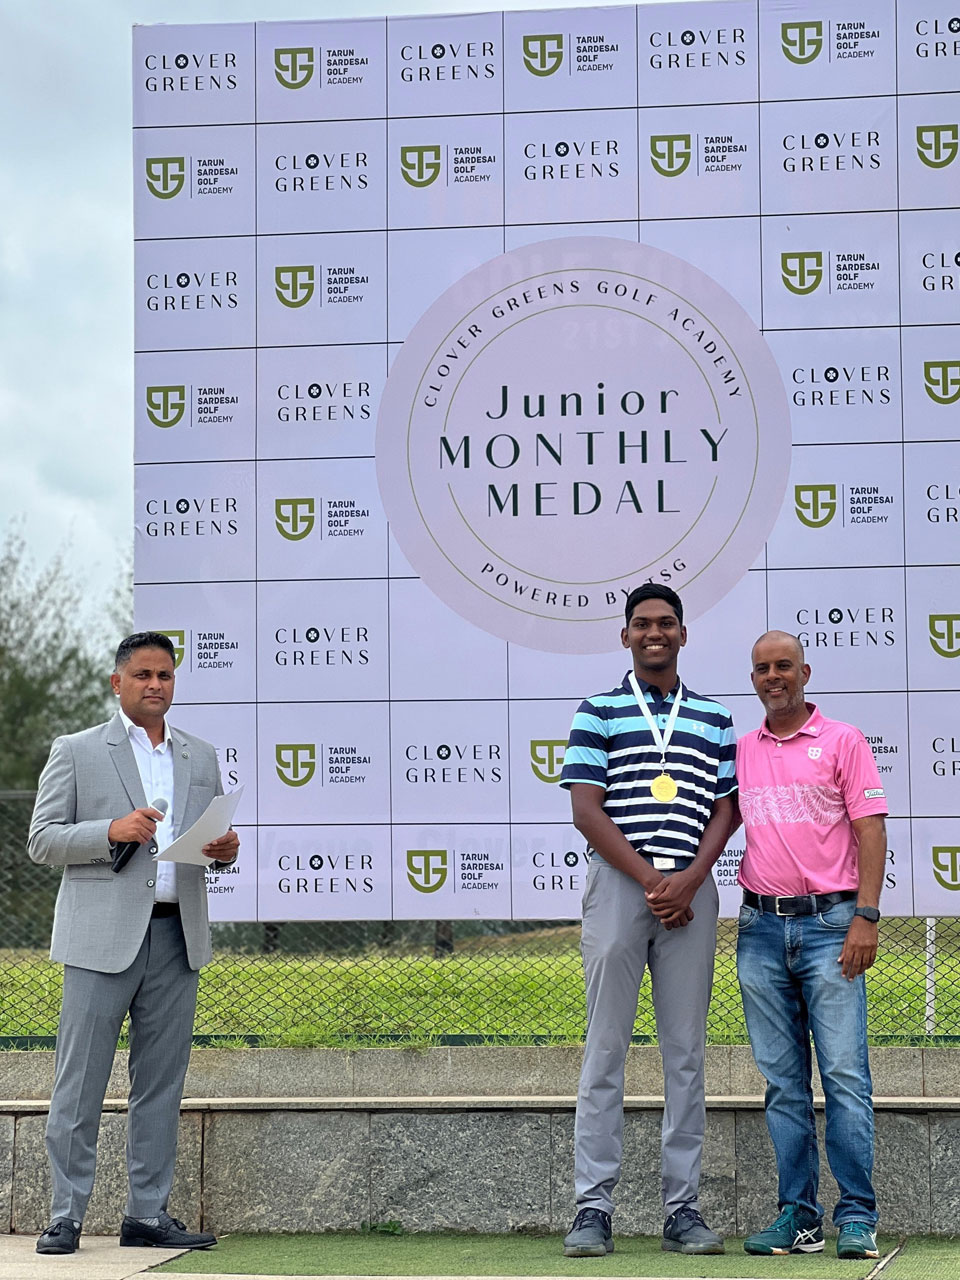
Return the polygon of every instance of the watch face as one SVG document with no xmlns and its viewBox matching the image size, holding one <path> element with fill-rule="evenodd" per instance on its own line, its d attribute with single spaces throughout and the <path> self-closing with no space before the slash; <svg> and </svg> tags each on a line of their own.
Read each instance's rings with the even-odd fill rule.
<svg viewBox="0 0 960 1280">
<path fill-rule="evenodd" d="M 880 909 L 868 907 L 859 907 L 855 909 L 854 914 L 862 917 L 873 923 L 878 922 L 881 917 Z"/>
</svg>

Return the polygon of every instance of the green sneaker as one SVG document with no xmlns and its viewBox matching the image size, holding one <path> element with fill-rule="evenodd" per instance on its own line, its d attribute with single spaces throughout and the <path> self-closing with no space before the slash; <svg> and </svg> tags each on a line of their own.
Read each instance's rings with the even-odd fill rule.
<svg viewBox="0 0 960 1280">
<path fill-rule="evenodd" d="M 840 1224 L 837 1240 L 837 1257 L 843 1259 L 879 1258 L 879 1251 L 877 1245 L 875 1227 L 863 1222 L 854 1221 Z"/>
<path fill-rule="evenodd" d="M 757 1255 L 778 1255 L 821 1252 L 824 1248 L 824 1236 L 820 1220 L 813 1215 L 808 1214 L 797 1205 L 786 1205 L 775 1222 L 762 1231 L 746 1238 L 744 1242 L 745 1253 Z M 854 1224 L 860 1227 L 864 1224 Z"/>
</svg>

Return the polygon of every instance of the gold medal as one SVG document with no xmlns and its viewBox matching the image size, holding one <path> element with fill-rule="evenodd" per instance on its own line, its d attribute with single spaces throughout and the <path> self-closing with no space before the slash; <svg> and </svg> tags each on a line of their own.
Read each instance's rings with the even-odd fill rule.
<svg viewBox="0 0 960 1280">
<path fill-rule="evenodd" d="M 662 803 L 669 803 L 675 799 L 678 793 L 677 783 L 671 776 L 664 772 L 654 779 L 650 785 L 651 792 L 655 799 Z"/>
<path fill-rule="evenodd" d="M 678 684 L 672 709 L 662 733 L 652 715 L 634 673 L 630 671 L 629 680 L 635 697 L 645 720 L 654 744 L 660 750 L 660 763 L 661 773 L 650 782 L 650 791 L 656 801 L 669 805 L 677 796 L 678 790 L 677 782 L 666 772 L 666 754 L 684 695 L 683 683 Z"/>
</svg>

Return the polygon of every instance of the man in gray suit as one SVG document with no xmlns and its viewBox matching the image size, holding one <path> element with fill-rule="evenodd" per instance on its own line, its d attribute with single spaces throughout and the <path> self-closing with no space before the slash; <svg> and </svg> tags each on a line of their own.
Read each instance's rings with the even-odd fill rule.
<svg viewBox="0 0 960 1280">
<path fill-rule="evenodd" d="M 123 1019 L 130 1014 L 129 1098 L 127 1148 L 129 1192 L 120 1245 L 205 1248 L 217 1243 L 213 1235 L 192 1232 L 166 1213 L 175 1160 L 180 1101 L 190 1053 L 199 968 L 212 959 L 203 867 L 154 861 L 151 856 L 192 825 L 222 788 L 214 747 L 168 725 L 165 717 L 174 693 L 174 649 L 167 635 L 144 631 L 121 641 L 111 682 L 120 709 L 108 723 L 56 740 L 42 774 L 28 840 L 28 853 L 35 862 L 64 868 L 54 919 L 51 958 L 65 964 L 63 998 L 57 1042 L 55 1080 L 46 1135 L 53 1185 L 51 1223 L 38 1240 L 37 1253 L 72 1254 L 78 1247 L 84 1214 L 93 1186 L 101 1109 Z M 240 844 L 236 832 L 230 831 L 202 849 L 214 867 L 235 861 Z"/>
</svg>

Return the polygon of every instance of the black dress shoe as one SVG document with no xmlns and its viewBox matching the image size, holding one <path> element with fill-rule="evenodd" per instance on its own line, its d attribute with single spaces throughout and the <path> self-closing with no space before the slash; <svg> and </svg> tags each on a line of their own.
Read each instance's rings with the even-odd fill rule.
<svg viewBox="0 0 960 1280">
<path fill-rule="evenodd" d="M 78 1250 L 82 1226 L 81 1222 L 65 1218 L 56 1218 L 37 1240 L 36 1250 L 37 1254 L 71 1254 Z"/>
<path fill-rule="evenodd" d="M 152 1247 L 178 1249 L 204 1249 L 217 1245 L 217 1239 L 213 1234 L 189 1232 L 183 1222 L 161 1212 L 158 1227 L 150 1226 L 134 1218 L 124 1217 L 121 1226 L 119 1243 L 121 1247 Z"/>
</svg>

